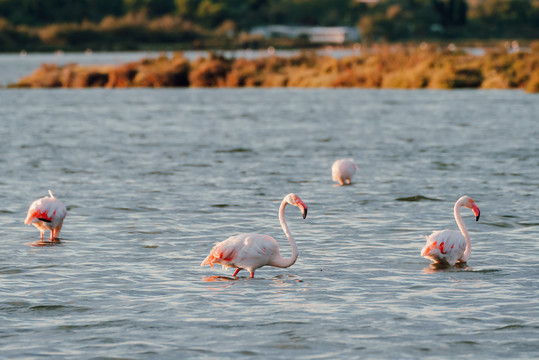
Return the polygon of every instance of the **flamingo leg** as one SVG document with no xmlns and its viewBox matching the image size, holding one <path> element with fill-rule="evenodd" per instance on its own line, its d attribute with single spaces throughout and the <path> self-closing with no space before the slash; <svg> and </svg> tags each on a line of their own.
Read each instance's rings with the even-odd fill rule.
<svg viewBox="0 0 539 360">
<path fill-rule="evenodd" d="M 59 237 L 59 234 L 62 228 L 63 222 L 63 220 L 54 230 L 54 237 L 57 238 Z"/>
<path fill-rule="evenodd" d="M 254 278 L 254 272 L 251 272 L 250 275 L 251 278 Z"/>
<path fill-rule="evenodd" d="M 41 235 L 41 242 L 43 242 L 43 239 L 44 233 L 42 230 Z"/>
<path fill-rule="evenodd" d="M 234 278 L 236 276 L 241 269 L 239 268 L 237 268 L 234 273 L 233 276 Z"/>
<path fill-rule="evenodd" d="M 51 236 L 50 241 L 58 241 L 58 239 L 59 229 L 57 228 L 51 230 Z"/>
</svg>

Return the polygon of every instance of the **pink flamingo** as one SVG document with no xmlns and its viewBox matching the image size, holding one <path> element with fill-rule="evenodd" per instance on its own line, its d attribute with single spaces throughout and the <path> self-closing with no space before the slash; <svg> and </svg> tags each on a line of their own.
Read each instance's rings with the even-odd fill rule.
<svg viewBox="0 0 539 360">
<path fill-rule="evenodd" d="M 433 260 L 435 264 L 454 266 L 457 262 L 464 263 L 470 258 L 471 252 L 471 244 L 468 232 L 462 220 L 460 212 L 460 207 L 465 207 L 470 209 L 474 212 L 477 222 L 480 216 L 480 209 L 469 196 L 463 196 L 457 200 L 454 206 L 454 216 L 460 230 L 460 232 L 455 230 L 448 230 L 436 231 L 427 237 L 427 242 L 421 252 L 421 256 Z"/>
<path fill-rule="evenodd" d="M 297 206 L 300 210 L 304 219 L 307 214 L 307 205 L 296 195 L 292 193 L 285 196 L 279 208 L 279 220 L 282 228 L 292 247 L 292 254 L 290 258 L 283 258 L 280 254 L 278 245 L 275 239 L 267 235 L 250 233 L 246 233 L 232 236 L 225 240 L 216 244 L 212 249 L 210 253 L 201 264 L 201 266 L 210 265 L 213 269 L 213 264 L 220 264 L 224 267 L 232 267 L 236 269 L 233 275 L 235 277 L 242 268 L 250 272 L 250 277 L 253 278 L 255 270 L 266 265 L 282 268 L 288 268 L 296 262 L 298 255 L 297 245 L 290 232 L 285 219 L 284 212 L 287 204 Z"/>
<path fill-rule="evenodd" d="M 50 189 L 49 191 L 50 197 L 46 196 L 34 201 L 30 206 L 24 223 L 28 225 L 33 225 L 41 231 L 41 242 L 43 242 L 44 231 L 51 230 L 50 241 L 54 241 L 58 236 L 62 227 L 64 218 L 67 214 L 66 208 L 62 202 L 54 197 Z"/>
<path fill-rule="evenodd" d="M 353 176 L 358 169 L 358 166 L 355 164 L 353 159 L 339 159 L 334 162 L 332 166 L 332 177 L 333 181 L 339 182 L 339 185 L 351 184 L 351 180 Z"/>
</svg>

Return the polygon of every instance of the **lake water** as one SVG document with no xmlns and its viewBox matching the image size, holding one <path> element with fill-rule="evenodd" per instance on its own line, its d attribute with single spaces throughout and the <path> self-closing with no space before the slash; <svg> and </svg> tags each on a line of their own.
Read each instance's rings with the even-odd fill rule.
<svg viewBox="0 0 539 360">
<path fill-rule="evenodd" d="M 519 91 L 416 91 L 304 89 L 195 89 L 57 90 L 0 90 L 1 120 L 0 139 L 0 358 L 111 359 L 345 359 L 429 359 L 438 358 L 527 359 L 539 357 L 539 205 L 539 96 Z M 260 268 L 252 280 L 244 270 L 236 281 L 229 279 L 233 271 L 199 266 L 215 243 L 240 232 L 261 232 L 277 238 L 284 257 L 291 251 L 277 219 L 279 202 L 287 193 L 296 192 L 310 208 L 305 221 L 296 207 L 287 208 L 286 216 L 299 248 L 299 259 L 290 269 Z M 463 218 L 470 232 L 473 248 L 468 268 L 435 271 L 420 254 L 426 235 L 443 228 L 457 229 L 452 212 L 454 203 L 462 194 L 472 196 L 482 211 L 478 223 L 470 210 L 463 209 Z M 51 190 L 69 208 L 58 246 L 35 247 L 27 245 L 39 239 L 39 230 L 23 224 L 29 204 Z M 333 160 L 352 156 L 360 168 L 351 186 L 334 187 L 330 170 Z"/>
</svg>

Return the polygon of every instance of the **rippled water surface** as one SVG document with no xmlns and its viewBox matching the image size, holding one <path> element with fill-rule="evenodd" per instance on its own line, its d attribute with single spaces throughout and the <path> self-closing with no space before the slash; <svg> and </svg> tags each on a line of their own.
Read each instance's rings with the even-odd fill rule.
<svg viewBox="0 0 539 360">
<path fill-rule="evenodd" d="M 324 358 L 535 358 L 539 357 L 538 269 L 539 97 L 519 91 L 392 91 L 273 89 L 185 89 L 137 90 L 1 90 L 0 165 L 0 357 L 5 358 L 195 358 L 303 359 Z M 277 220 L 278 203 L 286 193 L 297 192 L 310 208 L 305 221 L 296 208 L 287 208 L 286 217 L 299 246 L 299 259 L 290 269 L 260 268 L 252 280 L 242 271 L 238 280 L 228 280 L 233 271 L 199 266 L 215 242 L 241 232 L 260 232 L 276 237 L 285 256 L 291 251 Z M 482 210 L 478 223 L 466 208 L 462 215 L 471 235 L 473 249 L 468 268 L 434 271 L 420 254 L 425 235 L 444 228 L 457 229 L 451 210 L 458 196 L 471 195 Z M 42 247 L 27 246 L 39 238 L 38 230 L 23 224 L 29 204 L 51 190 L 69 208 L 59 245 Z M 334 187 L 329 171 L 333 160 L 352 156 L 360 167 L 352 186 Z"/>
</svg>

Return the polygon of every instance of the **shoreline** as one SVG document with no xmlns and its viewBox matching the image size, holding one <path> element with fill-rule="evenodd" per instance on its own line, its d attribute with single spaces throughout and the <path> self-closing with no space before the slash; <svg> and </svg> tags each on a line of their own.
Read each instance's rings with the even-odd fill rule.
<svg viewBox="0 0 539 360">
<path fill-rule="evenodd" d="M 269 55 L 255 58 L 230 58 L 210 52 L 193 60 L 186 58 L 182 52 L 115 65 L 43 64 L 32 73 L 11 84 L 6 88 L 82 88 L 93 87 L 116 88 L 145 87 L 149 88 L 172 87 L 252 87 L 349 88 L 440 89 L 521 89 L 533 93 L 539 92 L 539 42 L 533 42 L 528 51 L 515 51 L 502 47 L 485 48 L 483 55 L 476 55 L 460 50 L 454 46 L 442 47 L 436 44 L 421 43 L 417 46 L 409 45 L 376 45 L 366 49 L 361 46 L 361 52 L 337 58 L 321 53 L 324 49 L 301 51 L 297 55 L 285 56 Z"/>
</svg>

